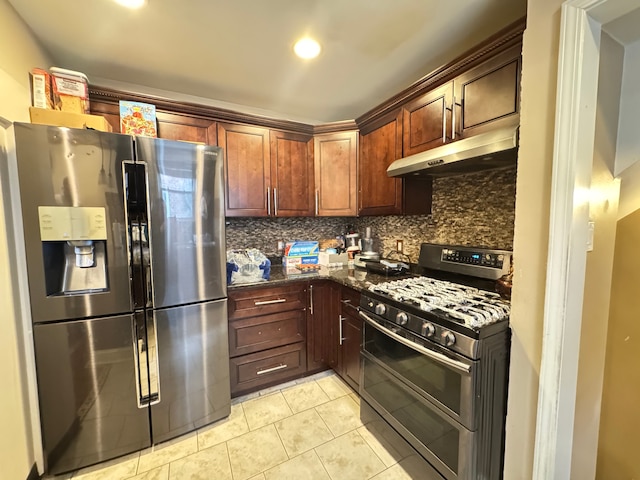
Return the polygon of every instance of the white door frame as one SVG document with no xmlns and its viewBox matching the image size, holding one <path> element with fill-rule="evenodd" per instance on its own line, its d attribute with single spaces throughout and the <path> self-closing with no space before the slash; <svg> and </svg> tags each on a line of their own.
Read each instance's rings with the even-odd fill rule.
<svg viewBox="0 0 640 480">
<path fill-rule="evenodd" d="M 559 51 L 549 237 L 541 367 L 538 400 L 533 476 L 535 480 L 570 479 L 577 381 L 588 234 L 589 208 L 589 191 L 593 158 L 601 25 L 638 7 L 638 0 L 568 0 L 562 6 L 562 14 Z"/>
</svg>

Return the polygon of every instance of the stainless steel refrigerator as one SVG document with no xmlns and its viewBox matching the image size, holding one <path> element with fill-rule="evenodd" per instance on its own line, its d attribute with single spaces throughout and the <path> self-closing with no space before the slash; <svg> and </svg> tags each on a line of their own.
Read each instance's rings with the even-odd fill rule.
<svg viewBox="0 0 640 480">
<path fill-rule="evenodd" d="M 92 131 L 15 123 L 15 147 L 25 245 L 45 467 L 46 474 L 62 473 L 129 453 L 177 437 L 230 414 L 224 230 L 222 153 L 218 147 Z"/>
</svg>

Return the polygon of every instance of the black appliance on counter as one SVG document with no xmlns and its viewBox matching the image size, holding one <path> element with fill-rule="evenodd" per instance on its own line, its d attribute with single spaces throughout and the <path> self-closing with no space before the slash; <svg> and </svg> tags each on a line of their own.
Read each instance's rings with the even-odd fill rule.
<svg viewBox="0 0 640 480">
<path fill-rule="evenodd" d="M 12 199 L 22 207 L 16 230 L 22 231 L 30 302 L 45 473 L 57 474 L 114 458 L 170 439 L 229 415 L 230 411 L 222 153 L 218 147 L 76 129 L 17 123 L 13 126 L 15 142 L 10 151 L 16 151 L 10 162 L 17 180 Z"/>
<path fill-rule="evenodd" d="M 509 269 L 512 254 L 506 251 L 430 244 L 422 244 L 419 262 L 425 275 L 385 282 L 371 287 L 362 294 L 359 314 L 364 320 L 360 393 L 363 399 L 410 443 L 439 473 L 427 478 L 454 480 L 502 479 L 510 332 L 508 325 L 510 304 L 494 292 L 480 289 L 491 285 Z"/>
</svg>

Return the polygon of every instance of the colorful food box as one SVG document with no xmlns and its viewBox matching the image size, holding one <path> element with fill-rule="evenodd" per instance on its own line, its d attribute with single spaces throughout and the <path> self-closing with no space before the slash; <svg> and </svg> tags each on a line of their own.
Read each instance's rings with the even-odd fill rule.
<svg viewBox="0 0 640 480">
<path fill-rule="evenodd" d="M 53 99 L 51 89 L 51 77 L 48 71 L 38 68 L 34 68 L 30 73 L 30 79 L 32 102 L 32 106 L 41 109 L 53 109 Z"/>
<path fill-rule="evenodd" d="M 284 257 L 310 256 L 317 256 L 319 252 L 319 246 L 317 241 L 292 241 L 286 243 L 284 251 Z"/>
<path fill-rule="evenodd" d="M 157 137 L 156 118 L 156 112 L 155 105 L 140 102 L 120 101 L 120 129 L 121 133 L 125 134 L 150 137 Z"/>
<path fill-rule="evenodd" d="M 88 79 L 83 73 L 64 69 L 56 67 L 50 67 L 53 103 L 56 110 L 81 114 L 86 114 L 90 113 L 89 97 L 88 90 Z"/>
<path fill-rule="evenodd" d="M 283 257 L 283 266 L 288 267 L 299 265 L 318 265 L 318 255 L 303 255 L 305 256 Z"/>
</svg>

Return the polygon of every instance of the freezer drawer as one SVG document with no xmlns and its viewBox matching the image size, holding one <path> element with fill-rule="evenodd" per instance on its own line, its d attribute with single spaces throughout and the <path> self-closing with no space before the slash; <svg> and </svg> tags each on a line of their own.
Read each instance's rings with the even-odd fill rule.
<svg viewBox="0 0 640 480">
<path fill-rule="evenodd" d="M 97 319 L 51 324 L 39 324 L 34 326 L 35 351 L 43 443 L 47 474 L 57 474 L 117 457 L 150 446 L 150 435 L 148 410 L 138 408 L 136 386 L 137 379 L 134 358 L 133 321 L 131 314 Z"/>
<path fill-rule="evenodd" d="M 153 311 L 147 322 L 155 325 L 157 341 L 157 358 L 159 370 L 159 402 L 151 407 L 154 444 L 168 440 L 225 417 L 230 414 L 230 399 L 228 337 L 226 299 L 216 301 Z"/>
</svg>

